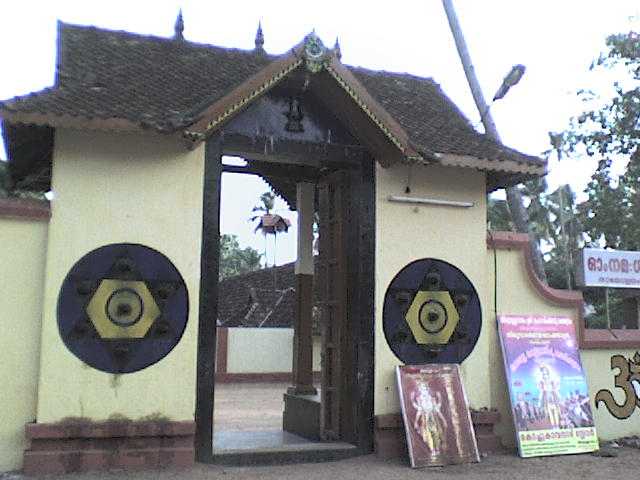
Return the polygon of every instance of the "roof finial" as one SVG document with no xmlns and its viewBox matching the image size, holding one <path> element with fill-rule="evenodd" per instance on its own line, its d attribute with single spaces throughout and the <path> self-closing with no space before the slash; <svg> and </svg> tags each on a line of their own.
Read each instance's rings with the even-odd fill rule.
<svg viewBox="0 0 640 480">
<path fill-rule="evenodd" d="M 335 55 L 338 60 L 341 60 L 342 56 L 338 36 L 336 36 L 336 38 L 335 43 L 333 48 L 334 52 Z"/>
<path fill-rule="evenodd" d="M 181 8 L 180 8 L 174 27 L 174 39 L 179 40 L 184 40 L 183 32 L 184 30 L 184 24 L 182 12 Z"/>
<path fill-rule="evenodd" d="M 261 25 L 261 21 L 259 21 L 259 23 L 255 38 L 255 51 L 261 53 L 265 52 L 264 51 L 264 37 Z"/>
</svg>

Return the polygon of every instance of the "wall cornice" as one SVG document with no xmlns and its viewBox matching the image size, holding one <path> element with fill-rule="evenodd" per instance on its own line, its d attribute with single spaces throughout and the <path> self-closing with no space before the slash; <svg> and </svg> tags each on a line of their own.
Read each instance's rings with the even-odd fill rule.
<svg viewBox="0 0 640 480">
<path fill-rule="evenodd" d="M 17 198 L 0 198 L 0 218 L 12 218 L 45 221 L 49 221 L 51 216 L 50 203 L 46 200 L 41 200 Z"/>
<path fill-rule="evenodd" d="M 534 269 L 531 250 L 529 248 L 529 238 L 527 234 L 511 232 L 493 232 L 489 231 L 487 237 L 487 245 L 488 249 L 506 250 L 519 249 L 524 256 L 527 275 L 531 284 L 541 297 L 554 304 L 564 307 L 576 308 L 576 331 L 581 349 L 627 349 L 640 348 L 640 330 L 604 329 L 594 329 L 586 328 L 584 317 L 584 300 L 580 291 L 554 289 L 541 281 L 537 276 Z"/>
</svg>

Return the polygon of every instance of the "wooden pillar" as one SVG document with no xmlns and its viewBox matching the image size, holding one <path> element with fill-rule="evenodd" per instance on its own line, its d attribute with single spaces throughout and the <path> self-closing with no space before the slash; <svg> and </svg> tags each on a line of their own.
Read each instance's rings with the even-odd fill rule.
<svg viewBox="0 0 640 480">
<path fill-rule="evenodd" d="M 216 342 L 216 330 L 218 298 L 220 196 L 222 167 L 222 149 L 219 135 L 208 139 L 205 149 L 203 189 L 203 208 L 201 249 L 198 333 L 196 401 L 195 416 L 196 429 L 195 436 L 195 455 L 198 462 L 211 462 L 213 458 L 213 412 Z"/>
<path fill-rule="evenodd" d="M 314 263 L 313 256 L 313 226 L 315 185 L 311 183 L 297 183 L 297 192 L 298 231 L 297 248 L 297 259 L 295 267 L 296 291 L 296 305 L 294 323 L 293 354 L 293 386 L 289 388 L 288 393 L 295 395 L 315 395 L 317 391 L 313 385 L 313 351 L 312 328 Z"/>
</svg>

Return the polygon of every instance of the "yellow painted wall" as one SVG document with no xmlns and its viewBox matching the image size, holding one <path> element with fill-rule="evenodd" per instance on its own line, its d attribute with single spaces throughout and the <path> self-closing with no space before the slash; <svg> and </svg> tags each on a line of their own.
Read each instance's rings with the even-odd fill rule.
<svg viewBox="0 0 640 480">
<path fill-rule="evenodd" d="M 593 400 L 597 392 L 601 389 L 611 390 L 618 405 L 624 403 L 625 397 L 621 389 L 614 387 L 614 376 L 619 370 L 612 371 L 610 367 L 610 359 L 612 355 L 621 355 L 631 359 L 637 350 L 623 349 L 615 350 L 582 350 L 581 355 L 588 381 L 592 408 L 598 435 L 601 439 L 607 440 L 634 435 L 640 435 L 640 409 L 636 408 L 629 418 L 622 420 L 616 418 L 610 414 L 605 405 L 601 403 L 598 409 L 594 408 Z M 640 387 L 637 383 L 636 387 Z"/>
<path fill-rule="evenodd" d="M 540 296 L 534 289 L 525 267 L 525 257 L 519 249 L 512 250 L 496 250 L 497 260 L 497 294 L 496 309 L 498 314 L 533 314 L 565 316 L 576 320 L 578 312 L 574 308 L 561 307 Z M 614 372 L 610 368 L 610 357 L 615 354 L 621 354 L 628 358 L 634 354 L 636 350 L 581 350 L 581 356 L 587 380 L 595 424 L 599 438 L 606 440 L 617 438 L 627 435 L 640 435 L 640 414 L 637 409 L 627 420 L 618 420 L 609 413 L 603 405 L 596 409 L 593 401 L 597 391 L 601 389 L 610 389 L 618 402 L 622 403 L 624 396 L 620 390 L 613 388 Z M 491 382 L 491 405 L 500 411 L 502 420 L 496 429 L 505 445 L 515 446 L 515 436 L 504 372 L 503 360 L 495 321 L 484 324 L 491 328 L 488 371 Z M 494 281 L 494 252 L 490 249 L 486 258 L 489 283 L 492 288 Z M 493 310 L 493 297 L 486 310 Z M 489 318 L 495 319 L 493 312 Z"/>
<path fill-rule="evenodd" d="M 156 414 L 166 415 L 173 420 L 193 420 L 195 404 L 196 356 L 202 208 L 202 185 L 204 161 L 204 145 L 187 152 L 179 139 L 149 135 L 95 132 L 58 129 L 56 133 L 52 180 L 54 195 L 48 241 L 45 282 L 46 288 L 42 329 L 42 346 L 37 413 L 38 422 L 55 422 L 68 417 L 86 417 L 100 421 L 114 415 L 122 415 L 134 419 Z M 121 375 L 103 373 L 87 366 L 66 349 L 58 333 L 56 314 L 57 297 L 64 277 L 75 262 L 88 252 L 103 245 L 118 242 L 140 243 L 159 250 L 171 260 L 181 273 L 188 287 L 190 310 L 188 322 L 183 338 L 173 351 L 158 363 L 139 372 Z"/>
<path fill-rule="evenodd" d="M 490 322 L 487 308 L 488 288 L 484 259 L 486 255 L 486 209 L 485 174 L 473 170 L 432 166 L 413 166 L 411 174 L 411 192 L 413 196 L 474 202 L 475 206 L 468 208 L 440 206 L 420 206 L 392 203 L 387 200 L 389 195 L 404 195 L 407 177 L 407 166 L 397 165 L 386 169 L 378 166 L 376 178 L 376 309 L 375 352 L 376 363 L 375 374 L 375 415 L 400 412 L 395 375 L 395 366 L 401 364 L 389 348 L 383 333 L 382 318 L 384 295 L 389 284 L 398 271 L 412 261 L 427 257 L 442 259 L 455 265 L 467 275 L 478 290 L 483 308 L 484 323 Z M 489 384 L 485 373 L 477 370 L 488 364 L 490 329 L 483 327 L 477 347 L 462 365 L 462 373 L 468 397 L 472 406 L 478 408 L 489 405 L 490 399 Z"/>
<path fill-rule="evenodd" d="M 490 380 L 491 392 L 491 399 L 490 406 L 498 409 L 501 415 L 501 421 L 495 430 L 506 446 L 515 446 L 515 436 L 504 369 L 502 352 L 499 340 L 495 312 L 499 314 L 530 314 L 571 317 L 575 320 L 576 312 L 573 308 L 562 307 L 552 303 L 541 296 L 535 291 L 527 272 L 524 254 L 520 249 L 506 250 L 486 250 L 486 261 L 487 277 L 491 292 L 491 297 L 485 309 L 486 314 L 484 326 L 489 339 L 489 362 L 487 366 L 478 365 L 478 373 Z M 495 278 L 494 271 L 497 271 L 497 290 L 496 302 L 494 305 L 493 290 Z M 494 265 L 494 252 L 497 256 L 496 269 Z"/>
<path fill-rule="evenodd" d="M 37 389 L 40 349 L 40 337 L 44 274 L 48 222 L 23 219 L 0 218 L 0 323 L 3 327 L 0 337 L 0 348 L 3 354 L 0 364 L 0 376 L 2 383 L 0 390 L 0 472 L 20 469 L 22 464 L 22 454 L 27 445 L 24 434 L 25 424 L 34 420 L 36 416 Z"/>
</svg>

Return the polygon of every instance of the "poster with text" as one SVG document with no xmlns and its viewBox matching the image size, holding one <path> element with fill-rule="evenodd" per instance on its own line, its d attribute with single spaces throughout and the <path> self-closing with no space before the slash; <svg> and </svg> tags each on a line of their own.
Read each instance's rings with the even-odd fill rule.
<svg viewBox="0 0 640 480">
<path fill-rule="evenodd" d="M 498 319 L 506 375 L 520 456 L 527 457 L 592 452 L 599 448 L 589 397 L 587 383 L 581 363 L 574 326 L 572 319 L 564 317 L 529 315 L 501 315 Z"/>
<path fill-rule="evenodd" d="M 472 424 L 467 400 L 459 373 L 458 364 L 435 364 L 434 365 L 404 366 L 397 367 L 397 376 L 407 443 L 412 467 L 439 466 L 479 461 L 478 449 Z"/>
</svg>

